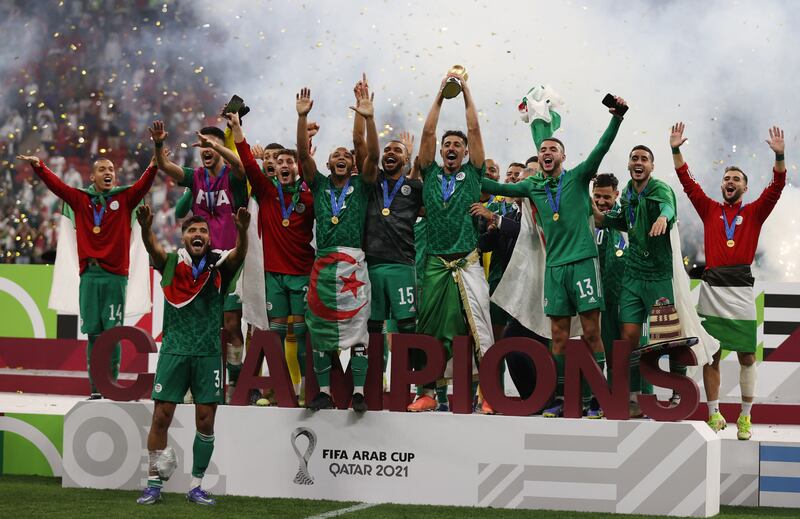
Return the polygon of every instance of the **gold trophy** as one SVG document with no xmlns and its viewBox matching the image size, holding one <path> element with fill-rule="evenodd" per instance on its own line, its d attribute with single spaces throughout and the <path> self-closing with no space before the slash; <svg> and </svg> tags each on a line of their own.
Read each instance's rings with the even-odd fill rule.
<svg viewBox="0 0 800 519">
<path fill-rule="evenodd" d="M 451 99 L 457 97 L 462 91 L 461 79 L 450 76 L 447 80 L 442 92 L 443 97 L 446 99 Z M 455 65 L 450 68 L 448 72 L 460 76 L 465 81 L 468 79 L 468 75 L 464 66 L 460 65 Z"/>
</svg>

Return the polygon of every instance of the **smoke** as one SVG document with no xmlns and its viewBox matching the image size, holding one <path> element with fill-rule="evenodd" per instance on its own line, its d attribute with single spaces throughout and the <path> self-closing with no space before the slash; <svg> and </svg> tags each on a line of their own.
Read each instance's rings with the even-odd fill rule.
<svg viewBox="0 0 800 519">
<path fill-rule="evenodd" d="M 800 17 L 791 1 L 765 1 L 756 3 L 619 1 L 614 3 L 519 1 L 298 2 L 294 1 L 202 0 L 177 4 L 180 10 L 191 12 L 184 27 L 164 27 L 162 42 L 131 33 L 132 45 L 166 66 L 187 67 L 186 74 L 198 74 L 214 86 L 219 107 L 235 92 L 253 109 L 243 122 L 249 142 L 294 144 L 296 116 L 293 97 L 302 86 L 310 86 L 315 103 L 309 118 L 320 123 L 317 159 L 320 170 L 333 147 L 351 144 L 353 85 L 364 71 L 375 94 L 376 120 L 384 141 L 403 129 L 418 134 L 443 76 L 451 65 L 464 64 L 477 105 L 487 155 L 504 166 L 513 161 L 522 161 L 535 152 L 529 130 L 518 118 L 516 108 L 521 96 L 534 84 L 549 84 L 566 100 L 559 137 L 566 142 L 568 168 L 586 157 L 608 123 L 609 115 L 600 102 L 607 91 L 624 97 L 632 107 L 601 169 L 627 181 L 627 153 L 635 144 L 646 144 L 655 152 L 656 176 L 670 182 L 678 196 L 684 249 L 693 253 L 689 263 L 702 263 L 702 227 L 675 177 L 668 144 L 669 126 L 682 119 L 687 125 L 684 154 L 696 178 L 712 198 L 720 199 L 719 184 L 725 165 L 738 164 L 751 178 L 746 201 L 753 201 L 770 180 L 774 155 L 765 143 L 769 126 L 780 125 L 786 130 L 788 185 L 763 231 L 755 268 L 761 278 L 799 281 L 800 230 L 793 208 L 800 206 L 800 194 L 795 186 L 798 131 L 791 123 L 800 119 L 800 104 L 793 103 L 800 62 L 795 31 Z M 445 102 L 438 129 L 465 128 L 462 97 Z M 7 49 L 0 62 L 8 64 Z"/>
</svg>

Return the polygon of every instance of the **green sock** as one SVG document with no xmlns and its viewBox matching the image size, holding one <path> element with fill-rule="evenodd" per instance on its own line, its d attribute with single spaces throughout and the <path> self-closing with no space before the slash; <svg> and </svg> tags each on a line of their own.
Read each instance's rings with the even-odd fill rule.
<svg viewBox="0 0 800 519">
<path fill-rule="evenodd" d="M 231 386 L 235 386 L 237 382 L 242 369 L 242 364 L 233 364 L 226 361 L 226 365 L 228 373 L 228 384 Z"/>
<path fill-rule="evenodd" d="M 116 381 L 118 378 L 121 360 L 121 343 L 116 343 L 112 352 L 110 362 L 112 380 Z M 91 375 L 91 356 L 96 339 L 100 335 L 94 334 L 88 336 L 87 349 L 87 366 L 88 376 L 92 393 L 96 393 L 98 392 Z"/>
<path fill-rule="evenodd" d="M 593 352 L 593 356 L 595 360 L 599 366 L 601 373 L 602 373 L 605 367 L 606 361 L 606 355 L 604 351 L 600 351 L 602 352 Z"/>
<path fill-rule="evenodd" d="M 295 322 L 293 325 L 293 330 L 297 344 L 297 358 L 301 375 L 301 376 L 305 376 L 306 348 L 306 338 L 307 326 L 305 322 Z"/>
<path fill-rule="evenodd" d="M 449 405 L 449 402 L 447 392 L 447 385 L 441 386 L 437 386 L 435 390 L 436 395 L 437 403 L 442 404 Z"/>
<path fill-rule="evenodd" d="M 640 371 L 638 358 L 630 364 L 630 392 L 643 392 L 643 379 Z"/>
<path fill-rule="evenodd" d="M 195 437 L 193 445 L 193 455 L 192 476 L 198 478 L 202 478 L 210 462 L 214 447 L 214 435 L 205 435 L 197 431 Z"/>
<path fill-rule="evenodd" d="M 565 356 L 562 354 L 553 354 L 556 366 L 557 381 L 556 390 L 555 396 L 563 398 L 564 394 L 564 390 Z"/>
<path fill-rule="evenodd" d="M 361 388 L 365 385 L 368 365 L 368 357 L 364 354 L 354 354 L 351 356 L 350 363 L 352 373 L 354 388 Z"/>
<path fill-rule="evenodd" d="M 473 380 L 471 386 L 470 402 L 475 402 L 476 397 L 479 384 L 479 380 Z"/>
<path fill-rule="evenodd" d="M 687 367 L 679 364 L 671 359 L 670 357 L 669 368 L 670 366 L 670 372 L 680 374 L 685 376 L 687 372 Z"/>
<path fill-rule="evenodd" d="M 314 372 L 317 378 L 318 385 L 321 387 L 330 387 L 330 372 L 332 364 L 332 360 L 329 352 L 325 351 L 314 351 L 313 356 Z"/>
<path fill-rule="evenodd" d="M 93 381 L 91 373 L 91 356 L 95 340 L 97 339 L 98 335 L 88 335 L 87 352 L 87 366 L 88 376 L 90 384 L 91 389 L 91 393 L 97 393 L 97 389 Z"/>
<path fill-rule="evenodd" d="M 160 488 L 164 485 L 163 484 L 161 480 L 158 476 L 149 476 L 147 480 L 147 482 L 146 486 L 151 487 L 155 487 Z"/>
</svg>

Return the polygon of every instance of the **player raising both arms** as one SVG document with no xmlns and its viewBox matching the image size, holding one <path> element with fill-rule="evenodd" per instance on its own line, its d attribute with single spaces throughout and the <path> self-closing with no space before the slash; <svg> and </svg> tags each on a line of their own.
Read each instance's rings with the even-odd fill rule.
<svg viewBox="0 0 800 519">
<path fill-rule="evenodd" d="M 426 209 L 426 256 L 423 275 L 424 295 L 418 312 L 418 332 L 435 337 L 442 342 L 449 360 L 452 356 L 452 341 L 455 336 L 469 334 L 473 338 L 476 348 L 476 360 L 494 343 L 489 314 L 489 290 L 477 249 L 479 234 L 477 222 L 469 213 L 471 205 L 479 201 L 481 196 L 481 181 L 485 173 L 485 158 L 477 111 L 466 78 L 451 73 L 443 79 L 425 122 L 420 143 L 419 163 L 423 180 L 423 203 Z M 440 153 L 444 166 L 439 166 L 434 159 L 437 145 L 436 130 L 443 101 L 443 89 L 451 75 L 460 78 L 466 113 L 467 135 L 460 131 L 450 130 L 443 133 Z M 442 410 L 447 408 L 447 380 L 453 365 L 448 360 L 448 368 L 443 379 L 426 386 L 423 394 L 408 406 L 408 410 L 414 412 L 433 410 L 437 408 L 435 392 Z M 414 357 L 414 369 L 423 368 L 422 358 Z M 470 161 L 461 164 L 468 155 Z"/>
<path fill-rule="evenodd" d="M 737 438 L 746 441 L 751 437 L 750 413 L 755 394 L 757 329 L 754 284 L 751 267 L 756 251 L 761 228 L 778 201 L 786 181 L 784 131 L 777 127 L 771 128 L 766 142 L 775 154 L 772 181 L 755 201 L 745 204 L 743 198 L 747 188 L 747 175 L 734 165 L 725 168 L 721 185 L 723 203 L 718 202 L 708 197 L 692 176 L 680 150 L 687 139 L 683 136 L 684 124 L 680 122 L 673 126 L 670 138 L 673 160 L 679 180 L 704 224 L 704 241 L 706 264 L 700 287 L 698 313 L 705 319 L 702 323 L 708 332 L 720 342 L 721 349 L 736 351 L 740 366 L 741 412 L 737 422 Z M 708 425 L 716 432 L 726 427 L 726 421 L 719 409 L 720 363 L 721 350 L 713 355 L 713 363 L 703 366 L 703 376 L 709 411 Z"/>
<path fill-rule="evenodd" d="M 312 340 L 314 368 L 321 392 L 306 406 L 313 410 L 328 408 L 332 403 L 330 392 L 330 372 L 334 355 L 340 350 L 350 349 L 354 390 L 351 404 L 355 412 L 364 412 L 367 408 L 363 393 L 368 363 L 367 355 L 370 283 L 362 245 L 368 198 L 377 177 L 379 153 L 378 140 L 374 119 L 374 109 L 366 84 L 357 88 L 358 106 L 350 107 L 367 121 L 367 155 L 359 175 L 351 175 L 354 165 L 353 155 L 346 147 L 338 147 L 329 156 L 327 165 L 331 175 L 326 176 L 318 171 L 316 163 L 310 153 L 307 123 L 307 116 L 313 105 L 310 89 L 304 88 L 296 95 L 298 157 L 306 184 L 310 187 L 314 196 L 314 210 L 316 221 L 317 255 L 311 271 L 306 319 Z"/>
<path fill-rule="evenodd" d="M 246 206 L 247 191 L 243 168 L 240 160 L 233 151 L 224 146 L 225 134 L 220 128 L 212 126 L 202 128 L 197 134 L 198 140 L 193 146 L 200 148 L 202 166 L 194 169 L 177 165 L 167 157 L 163 144 L 168 135 L 162 121 L 155 121 L 150 131 L 156 146 L 156 157 L 160 169 L 182 186 L 191 190 L 192 196 L 191 210 L 193 215 L 203 216 L 208 222 L 213 247 L 222 250 L 232 250 L 236 242 L 236 229 L 233 216 L 237 207 Z M 227 349 L 227 364 L 229 376 L 229 391 L 235 386 L 242 364 L 243 338 L 241 330 L 241 302 L 231 293 L 226 300 L 224 325 L 230 340 Z"/>
<path fill-rule="evenodd" d="M 137 502 L 141 504 L 153 504 L 160 500 L 162 481 L 172 475 L 163 471 L 160 460 L 167 445 L 168 430 L 178 403 L 182 403 L 187 389 L 191 389 L 195 404 L 196 432 L 193 447 L 192 481 L 186 500 L 202 505 L 213 505 L 217 502 L 202 487 L 202 479 L 209 465 L 214 446 L 214 422 L 217 405 L 223 401 L 220 333 L 226 289 L 244 260 L 247 247 L 247 228 L 251 215 L 241 207 L 233 219 L 238 233 L 234 250 L 212 249 L 209 224 L 202 215 L 193 215 L 182 223 L 182 248 L 169 254 L 159 245 L 151 228 L 153 216 L 148 205 L 138 208 L 137 218 L 142 228 L 142 236 L 155 268 L 161 273 L 164 298 L 163 338 L 156 370 L 152 395 L 154 402 L 153 418 L 147 442 L 149 457 L 147 485 Z"/>
<path fill-rule="evenodd" d="M 87 356 L 88 367 L 94 343 L 99 334 L 108 329 L 123 324 L 130 261 L 132 213 L 150 189 L 157 172 L 154 159 L 138 181 L 130 186 L 118 186 L 115 166 L 109 159 L 101 158 L 94 162 L 90 179 L 93 183 L 86 189 L 78 189 L 65 185 L 38 157 L 19 155 L 17 159 L 29 162 L 47 187 L 70 207 L 74 218 L 80 274 L 78 297 L 82 332 L 88 335 Z M 112 353 L 110 366 L 112 377 L 115 381 L 119 372 L 121 349 L 118 343 Z M 102 398 L 93 382 L 89 368 L 89 379 L 91 387 L 91 399 Z"/>
</svg>

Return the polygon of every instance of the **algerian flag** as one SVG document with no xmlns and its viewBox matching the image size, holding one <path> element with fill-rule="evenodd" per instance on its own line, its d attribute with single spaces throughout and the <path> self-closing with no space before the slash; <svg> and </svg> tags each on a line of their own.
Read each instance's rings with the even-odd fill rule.
<svg viewBox="0 0 800 519">
<path fill-rule="evenodd" d="M 182 308 L 188 305 L 200 294 L 207 283 L 211 280 L 217 293 L 222 291 L 221 275 L 218 271 L 229 255 L 231 251 L 227 250 L 212 250 L 207 256 L 208 262 L 205 269 L 194 279 L 192 257 L 185 248 L 181 248 L 175 253 L 169 254 L 163 270 L 161 284 L 165 300 L 175 308 Z"/>
<path fill-rule="evenodd" d="M 58 231 L 56 255 L 48 307 L 60 314 L 73 315 L 80 315 L 79 297 L 80 277 L 80 265 L 77 247 L 77 237 L 74 219 L 74 212 L 68 204 L 64 203 Z M 131 218 L 131 235 L 129 253 L 129 266 L 128 281 L 126 289 L 124 317 L 135 317 L 147 314 L 151 309 L 150 274 L 149 257 L 141 237 L 141 229 L 135 217 L 135 208 Z M 106 195 L 113 195 L 131 186 L 124 186 L 111 189 Z M 95 186 L 90 186 L 85 192 L 93 195 Z"/>
<path fill-rule="evenodd" d="M 370 314 L 370 294 L 371 288 L 364 252 L 360 249 L 345 247 L 336 247 L 319 251 L 311 272 L 308 295 L 308 310 L 306 316 L 307 325 L 314 341 L 315 348 L 324 351 L 338 349 L 349 349 L 352 345 L 362 344 L 366 345 L 369 341 L 367 324 Z"/>
<path fill-rule="evenodd" d="M 521 120 L 530 126 L 533 139 L 538 151 L 543 140 L 552 136 L 554 132 L 560 128 L 561 116 L 555 109 L 563 105 L 563 101 L 550 85 L 542 86 L 538 85 L 531 88 L 523 97 L 518 107 Z"/>
<path fill-rule="evenodd" d="M 544 313 L 544 272 L 546 261 L 546 254 L 543 239 L 543 231 L 533 218 L 531 204 L 528 199 L 522 200 L 520 230 L 513 252 L 503 276 L 491 297 L 492 301 L 507 312 L 526 328 L 543 337 L 550 338 L 552 334 L 550 320 Z M 576 337 L 582 335 L 580 319 L 576 317 L 571 320 L 570 337 Z M 593 218 L 587 221 L 587 225 L 593 226 Z"/>
</svg>

